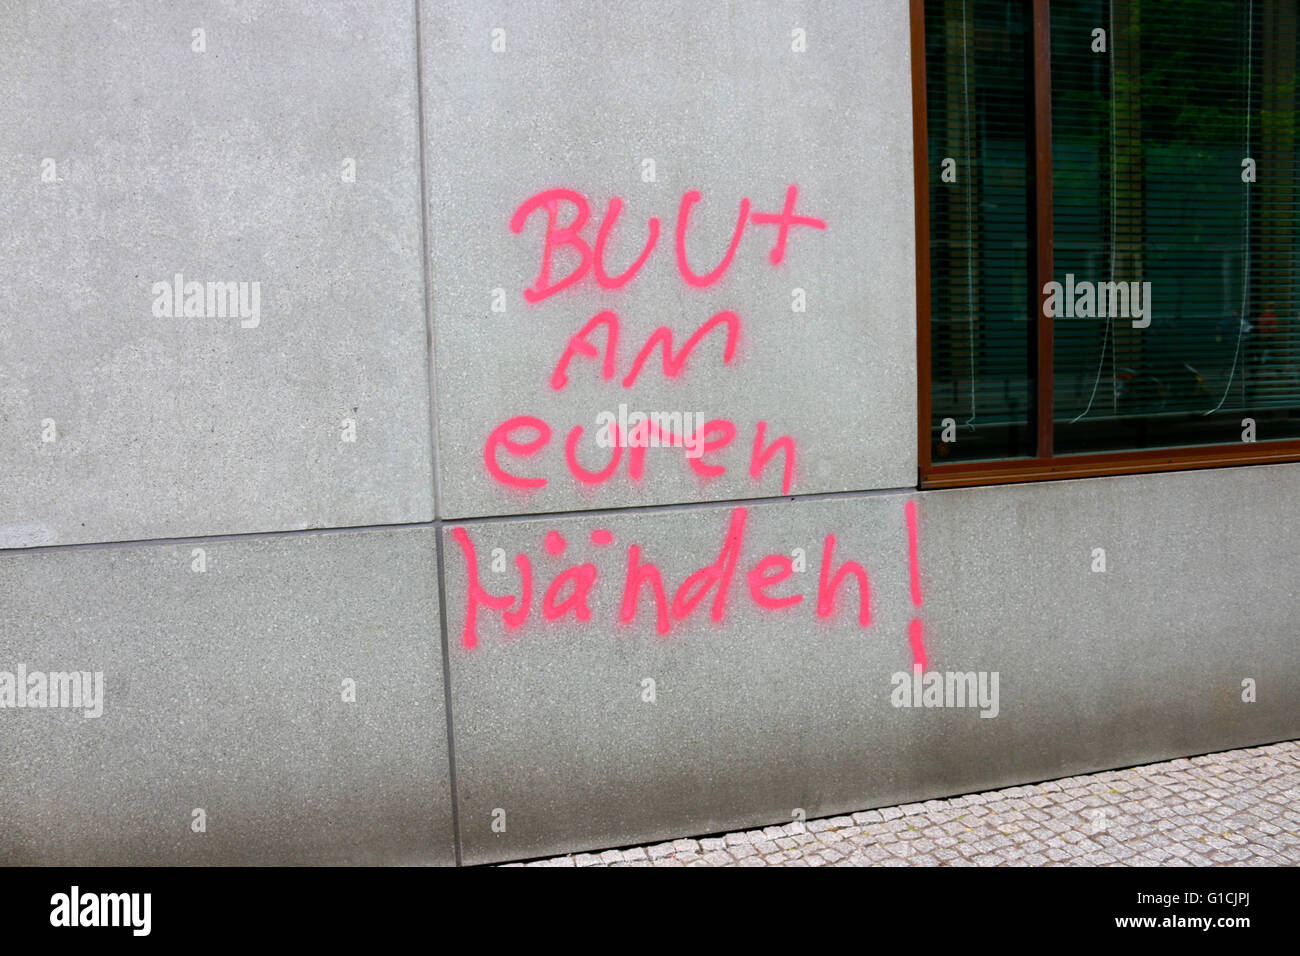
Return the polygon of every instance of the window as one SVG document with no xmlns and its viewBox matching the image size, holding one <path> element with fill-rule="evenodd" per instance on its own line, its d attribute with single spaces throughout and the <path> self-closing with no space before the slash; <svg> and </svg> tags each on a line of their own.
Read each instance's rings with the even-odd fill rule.
<svg viewBox="0 0 1300 956">
<path fill-rule="evenodd" d="M 1297 0 L 915 0 L 913 4 L 917 134 L 920 405 L 922 484 L 929 487 L 1300 459 L 1300 201 L 1297 75 Z"/>
</svg>

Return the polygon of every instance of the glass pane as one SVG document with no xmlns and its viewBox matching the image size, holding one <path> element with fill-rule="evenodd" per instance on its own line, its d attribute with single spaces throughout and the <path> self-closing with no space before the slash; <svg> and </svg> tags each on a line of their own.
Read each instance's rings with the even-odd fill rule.
<svg viewBox="0 0 1300 956">
<path fill-rule="evenodd" d="M 1300 436 L 1300 303 L 1295 284 L 1300 246 L 1296 213 L 1296 2 L 1224 0 L 1053 0 L 1051 5 L 1054 264 L 1054 411 L 1057 454 L 1262 441 Z"/>
<path fill-rule="evenodd" d="M 984 0 L 927 0 L 925 7 L 930 218 L 932 460 L 936 463 L 1026 456 L 1034 453 L 1032 347 L 1036 301 L 1032 282 L 1029 196 L 1032 140 L 1029 85 L 1031 54 L 1027 3 Z"/>
</svg>

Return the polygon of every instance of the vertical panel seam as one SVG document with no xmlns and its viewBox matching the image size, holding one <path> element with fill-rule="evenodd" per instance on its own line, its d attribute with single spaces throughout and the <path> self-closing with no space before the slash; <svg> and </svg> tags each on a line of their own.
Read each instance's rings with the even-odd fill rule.
<svg viewBox="0 0 1300 956">
<path fill-rule="evenodd" d="M 424 110 L 420 0 L 413 0 L 414 43 L 418 153 L 419 161 L 419 205 L 421 221 L 421 254 L 426 332 L 426 357 L 429 397 L 430 457 L 433 501 L 433 528 L 435 540 L 437 588 L 439 613 L 439 635 L 442 669 L 454 859 L 457 866 L 462 865 L 462 840 L 460 831 L 452 704 L 444 554 L 442 530 L 438 460 L 437 399 L 433 307 L 433 290 L 430 263 L 431 245 L 427 195 L 426 127 Z"/>
</svg>

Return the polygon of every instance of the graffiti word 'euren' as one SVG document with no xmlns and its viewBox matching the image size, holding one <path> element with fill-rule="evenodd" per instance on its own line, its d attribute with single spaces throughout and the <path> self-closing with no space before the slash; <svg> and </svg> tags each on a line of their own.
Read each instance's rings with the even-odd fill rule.
<svg viewBox="0 0 1300 956">
<path fill-rule="evenodd" d="M 599 486 L 610 480 L 619 471 L 625 445 L 628 449 L 627 476 L 636 483 L 644 478 L 647 449 L 683 449 L 679 454 L 699 479 L 714 479 L 726 473 L 727 467 L 705 457 L 723 451 L 737 436 L 736 425 L 725 418 L 706 421 L 689 446 L 684 436 L 664 429 L 652 419 L 638 426 L 638 443 L 630 443 L 620 433 L 618 423 L 611 424 L 613 433 L 608 460 L 594 471 L 578 460 L 578 447 L 586 429 L 581 425 L 573 425 L 564 443 L 564 457 L 570 476 L 581 485 Z M 535 474 L 525 474 L 520 464 L 511 463 L 509 471 L 501 461 L 503 453 L 517 459 L 530 458 L 551 443 L 552 429 L 546 421 L 535 416 L 521 415 L 502 422 L 488 435 L 484 448 L 484 467 L 496 482 L 508 487 L 530 491 L 546 487 L 550 480 Z M 759 421 L 755 426 L 749 457 L 749 476 L 755 481 L 761 479 L 771 460 L 779 453 L 782 457 L 781 480 L 782 495 L 789 493 L 795 474 L 795 445 L 790 435 L 767 439 L 767 422 Z"/>
</svg>

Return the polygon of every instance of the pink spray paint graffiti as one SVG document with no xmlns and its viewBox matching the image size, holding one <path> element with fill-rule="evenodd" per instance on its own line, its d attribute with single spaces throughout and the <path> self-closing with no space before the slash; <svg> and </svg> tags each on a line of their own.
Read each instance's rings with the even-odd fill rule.
<svg viewBox="0 0 1300 956">
<path fill-rule="evenodd" d="M 534 212 L 545 211 L 546 226 L 539 271 L 533 285 L 524 290 L 524 298 L 530 303 L 540 302 L 577 284 L 593 271 L 598 284 L 607 289 L 618 289 L 632 281 L 645 265 L 657 243 L 661 224 L 657 216 L 648 219 L 648 239 L 639 256 L 621 276 L 610 277 L 604 267 L 604 253 L 610 232 L 623 207 L 623 202 L 618 196 L 611 199 L 598 230 L 594 249 L 581 234 L 590 217 L 590 204 L 582 193 L 566 188 L 553 188 L 536 193 L 519 205 L 510 220 L 510 230 L 519 235 Z M 675 232 L 675 257 L 680 276 L 690 287 L 703 288 L 719 282 L 731 267 L 745 229 L 750 226 L 775 226 L 778 233 L 768 257 L 773 266 L 781 264 L 791 230 L 796 226 L 825 231 L 827 227 L 823 219 L 795 214 L 798 186 L 790 185 L 787 189 L 784 205 L 779 213 L 752 212 L 749 198 L 740 198 L 738 216 L 731 240 L 718 265 L 706 274 L 697 274 L 688 262 L 686 245 L 691 209 L 703 198 L 698 190 L 689 190 L 681 198 Z M 566 247 L 577 253 L 578 261 L 569 274 L 552 282 L 551 273 L 556 251 Z M 571 206 L 574 212 L 567 226 L 559 226 L 561 202 Z"/>
<path fill-rule="evenodd" d="M 647 238 L 633 262 L 619 275 L 609 275 L 604 258 L 611 234 L 624 208 L 622 198 L 611 197 L 597 229 L 594 245 L 583 236 L 590 219 L 591 203 L 579 190 L 554 187 L 534 194 L 516 208 L 508 224 L 512 233 L 521 234 L 535 213 L 545 216 L 538 271 L 531 285 L 523 290 L 524 301 L 535 305 L 580 284 L 590 275 L 602 290 L 622 290 L 641 273 L 658 246 L 660 218 L 647 219 Z M 772 227 L 777 231 L 767 259 L 773 268 L 783 264 L 789 239 L 796 228 L 825 231 L 825 220 L 797 213 L 798 187 L 789 185 L 780 212 L 753 211 L 751 200 L 742 196 L 729 243 L 715 267 L 701 274 L 690 263 L 686 250 L 692 210 L 703 198 L 699 190 L 689 190 L 681 196 L 674 233 L 674 255 L 678 276 L 690 288 L 703 289 L 719 283 L 730 270 L 747 229 Z M 731 366 L 737 359 L 743 324 L 737 311 L 725 309 L 705 320 L 676 351 L 674 330 L 667 326 L 656 327 L 633 357 L 620 383 L 624 389 L 634 388 L 658 351 L 664 378 L 681 378 L 693 353 L 707 343 L 722 337 L 721 366 Z M 619 436 L 609 457 L 600 465 L 583 464 L 580 458 L 585 429 L 574 424 L 563 441 L 563 458 L 569 478 L 580 487 L 601 487 L 622 474 L 635 484 L 645 477 L 646 446 L 686 448 L 684 436 L 667 433 L 652 424 L 639 442 Z M 552 425 L 539 416 L 518 414 L 500 423 L 485 437 L 484 467 L 491 480 L 524 494 L 548 487 L 548 478 L 524 474 L 503 462 L 503 457 L 529 458 L 551 445 Z M 570 383 L 573 363 L 579 360 L 594 360 L 600 380 L 611 381 L 618 375 L 621 325 L 618 313 L 605 308 L 584 323 L 570 339 L 552 369 L 548 383 L 553 391 L 563 391 Z M 767 438 L 768 421 L 753 424 L 753 442 L 747 473 L 753 483 L 761 483 L 779 456 L 780 494 L 790 494 L 798 478 L 796 441 L 790 434 Z M 718 417 L 705 425 L 706 453 L 716 456 L 712 462 L 683 454 L 687 467 L 699 482 L 714 481 L 727 473 L 727 467 L 717 460 L 740 433 L 735 422 Z M 573 263 L 562 277 L 556 261 L 561 253 Z M 623 445 L 631 446 L 625 469 L 621 469 Z"/>
<path fill-rule="evenodd" d="M 737 583 L 750 516 L 749 508 L 734 507 L 714 560 L 672 585 L 641 543 L 627 543 L 616 622 L 627 627 L 650 620 L 661 639 L 704 612 L 715 627 L 725 625 L 733 592 L 745 594 L 754 608 L 765 613 L 796 613 L 807 597 L 815 619 L 855 621 L 861 631 L 873 627 L 871 580 L 866 565 L 845 554 L 835 533 L 824 535 L 814 593 L 801 593 L 792 557 L 781 552 L 743 560 L 744 572 Z M 519 203 L 509 221 L 510 232 L 520 236 L 537 213 L 545 220 L 537 273 L 522 295 L 533 306 L 581 285 L 589 276 L 605 292 L 624 290 L 641 275 L 659 246 L 661 219 L 648 217 L 643 241 L 629 265 L 616 275 L 609 272 L 605 255 L 625 205 L 621 197 L 610 198 L 591 243 L 586 237 L 592 208 L 586 195 L 571 188 L 548 188 Z M 652 330 L 619 379 L 623 325 L 614 309 L 601 309 L 570 337 L 545 382 L 553 393 L 567 389 L 575 375 L 630 390 L 654 371 L 656 351 L 664 380 L 678 380 L 696 365 L 707 376 L 709 359 L 726 369 L 741 359 L 743 322 L 735 309 L 716 310 L 676 350 L 674 330 L 664 324 Z M 499 615 L 507 636 L 531 623 L 590 623 L 593 597 L 603 580 L 595 561 L 579 561 L 553 574 L 534 603 L 534 570 L 562 559 L 569 545 L 557 530 L 546 533 L 537 563 L 525 552 L 516 554 L 517 591 L 496 595 L 483 586 L 477 550 L 466 527 L 451 530 L 465 564 L 467 584 L 461 646 L 468 651 L 478 646 L 481 615 Z M 692 290 L 718 286 L 731 270 L 747 230 L 772 227 L 776 232 L 766 260 L 773 269 L 782 265 L 794 230 L 826 231 L 826 221 L 796 212 L 799 188 L 791 184 L 779 212 L 755 211 L 750 199 L 742 196 L 726 247 L 706 272 L 686 254 L 692 213 L 704 198 L 698 190 L 686 190 L 678 204 L 672 251 L 678 276 Z M 552 447 L 553 426 L 538 415 L 514 414 L 490 430 L 483 445 L 483 465 L 490 479 L 515 493 L 530 494 L 547 487 L 553 468 L 528 463 Z M 603 459 L 582 447 L 585 429 L 573 424 L 562 442 L 564 469 L 577 487 L 599 489 L 620 476 L 637 483 L 645 477 L 647 446 L 686 448 L 685 438 L 654 420 L 639 425 L 642 440 L 625 442 L 616 425 L 613 446 Z M 791 494 L 799 479 L 798 455 L 794 436 L 771 431 L 766 418 L 753 421 L 747 475 L 756 484 L 778 475 L 781 495 Z M 715 418 L 699 427 L 697 454 L 682 457 L 700 483 L 726 476 L 729 467 L 719 459 L 741 432 L 734 420 Z M 907 635 L 915 667 L 925 667 L 915 504 L 905 507 L 913 615 Z M 603 527 L 589 534 L 594 548 L 609 548 L 616 538 Z"/>
<path fill-rule="evenodd" d="M 716 626 L 726 624 L 733 591 L 747 596 L 754 607 L 763 612 L 784 611 L 798 606 L 808 597 L 789 581 L 796 575 L 790 555 L 772 552 L 755 559 L 745 556 L 745 542 L 750 520 L 749 508 L 734 507 L 715 560 L 686 576 L 674 589 L 657 564 L 647 558 L 645 545 L 628 543 L 621 592 L 617 592 L 617 620 L 624 625 L 636 625 L 647 604 L 658 636 L 666 637 L 694 616 L 707 599 L 708 619 Z M 478 646 L 480 613 L 500 614 L 508 634 L 532 620 L 534 562 L 525 552 L 515 555 L 519 591 L 493 595 L 482 586 L 478 552 L 466 527 L 456 527 L 451 530 L 465 564 L 468 585 L 460 645 L 468 651 Z M 824 535 L 814 600 L 815 618 L 830 622 L 841 615 L 864 631 L 873 627 L 871 578 L 864 564 L 841 554 L 836 534 Z M 587 560 L 556 571 L 543 593 L 540 616 L 546 623 L 569 619 L 583 624 L 592 620 L 591 599 L 603 578 L 596 564 Z M 919 551 L 915 503 L 905 502 L 911 601 L 916 611 L 920 610 Z M 913 616 L 907 634 L 915 667 L 925 668 L 926 656 L 919 617 Z M 551 558 L 561 558 L 569 543 L 554 529 L 543 537 L 542 550 Z M 607 547 L 615 541 L 613 533 L 599 528 L 589 535 L 595 547 Z M 743 586 L 734 585 L 743 563 Z"/>
<path fill-rule="evenodd" d="M 920 587 L 919 553 L 917 525 L 917 515 L 915 502 L 910 500 L 905 503 L 905 513 L 908 537 L 910 596 L 914 609 L 919 613 L 922 603 L 922 597 Z M 911 619 L 909 626 L 909 642 L 912 648 L 914 669 L 925 670 L 926 662 L 922 624 L 918 615 Z"/>
</svg>

